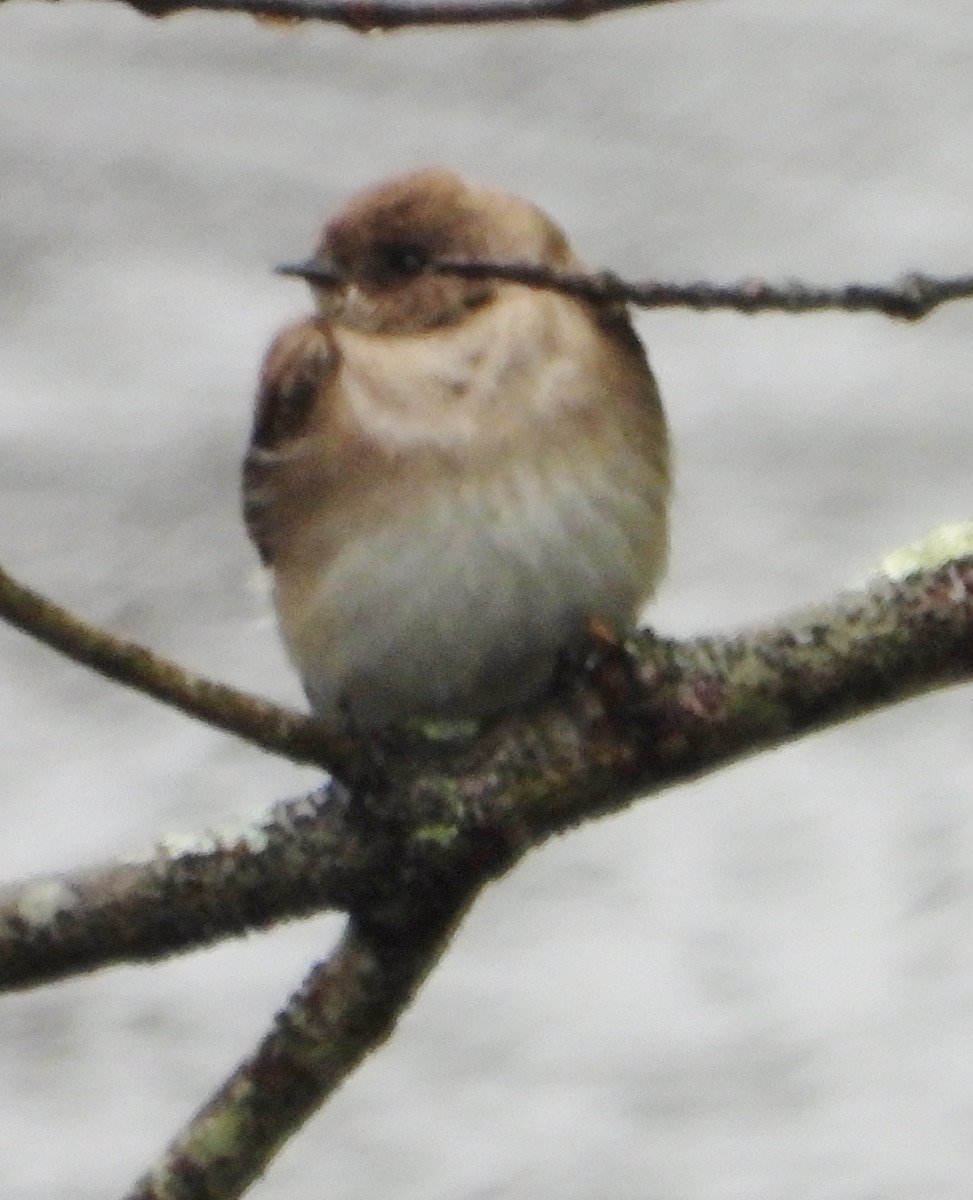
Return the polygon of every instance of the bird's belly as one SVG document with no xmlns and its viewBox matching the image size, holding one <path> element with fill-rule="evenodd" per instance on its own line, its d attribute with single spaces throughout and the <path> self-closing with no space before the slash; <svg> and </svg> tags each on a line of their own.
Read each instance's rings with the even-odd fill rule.
<svg viewBox="0 0 973 1200">
<path fill-rule="evenodd" d="M 362 723 L 378 725 L 406 719 L 461 719 L 501 709 L 541 691 L 562 652 L 579 643 L 587 617 L 598 617 L 625 631 L 631 627 L 666 563 L 664 487 L 645 469 L 586 478 L 576 462 L 546 471 L 517 469 L 492 482 L 437 489 L 422 503 L 412 496 L 395 517 L 331 540 L 332 550 L 321 567 L 285 589 L 278 579 L 277 604 L 284 639 L 315 711 L 331 724 L 350 714 Z"/>
</svg>

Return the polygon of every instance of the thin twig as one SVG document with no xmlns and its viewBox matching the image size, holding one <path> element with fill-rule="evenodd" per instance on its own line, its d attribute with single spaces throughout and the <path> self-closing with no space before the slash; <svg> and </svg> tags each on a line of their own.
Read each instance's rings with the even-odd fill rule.
<svg viewBox="0 0 973 1200">
<path fill-rule="evenodd" d="M 792 282 L 775 285 L 754 277 L 734 284 L 646 282 L 629 282 L 608 271 L 589 273 L 562 271 L 532 264 L 455 260 L 438 260 L 427 268 L 432 273 L 457 275 L 475 279 L 496 279 L 575 296 L 596 303 L 629 303 L 643 308 L 686 307 L 701 311 L 729 309 L 748 314 L 776 311 L 792 314 L 826 310 L 857 312 L 870 311 L 908 320 L 921 319 L 943 303 L 973 297 L 973 275 L 939 278 L 914 273 L 891 285 L 849 284 L 831 287 Z"/>
<path fill-rule="evenodd" d="M 0 617 L 29 635 L 108 678 L 150 696 L 178 710 L 262 748 L 295 761 L 317 764 L 339 774 L 354 772 L 359 758 L 351 739 L 328 733 L 309 716 L 197 675 L 134 642 L 114 636 L 82 620 L 14 579 L 10 574 L 0 568 Z"/>
</svg>

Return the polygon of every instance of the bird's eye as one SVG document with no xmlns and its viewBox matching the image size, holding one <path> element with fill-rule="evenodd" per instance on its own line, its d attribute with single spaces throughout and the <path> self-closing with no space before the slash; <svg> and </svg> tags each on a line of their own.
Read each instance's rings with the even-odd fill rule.
<svg viewBox="0 0 973 1200">
<path fill-rule="evenodd" d="M 400 243 L 392 243 L 382 247 L 381 252 L 382 266 L 389 272 L 400 275 L 412 275 L 421 272 L 429 262 L 427 253 L 420 247 L 412 244 Z"/>
</svg>

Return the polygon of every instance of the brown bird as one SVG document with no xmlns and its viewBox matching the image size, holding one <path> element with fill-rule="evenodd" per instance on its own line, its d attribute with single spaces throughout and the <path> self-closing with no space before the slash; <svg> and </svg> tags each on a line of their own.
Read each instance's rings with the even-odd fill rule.
<svg viewBox="0 0 973 1200">
<path fill-rule="evenodd" d="M 542 693 L 562 653 L 583 645 L 587 623 L 595 617 L 626 634 L 665 570 L 670 482 L 667 430 L 656 384 L 625 310 L 508 283 L 469 280 L 424 272 L 433 259 L 459 258 L 581 268 L 560 228 L 525 200 L 473 185 L 444 170 L 425 170 L 366 190 L 326 225 L 312 260 L 281 271 L 308 279 L 318 312 L 279 333 L 262 366 L 251 441 L 243 469 L 245 518 L 250 535 L 274 576 L 276 610 L 284 641 L 316 714 L 333 726 L 350 716 L 368 727 L 403 721 L 464 720 L 497 711 Z"/>
</svg>

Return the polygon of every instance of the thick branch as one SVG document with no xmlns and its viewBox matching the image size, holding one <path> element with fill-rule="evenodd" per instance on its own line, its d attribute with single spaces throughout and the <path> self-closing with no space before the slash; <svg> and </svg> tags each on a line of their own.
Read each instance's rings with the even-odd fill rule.
<svg viewBox="0 0 973 1200">
<path fill-rule="evenodd" d="M 912 321 L 923 317 L 945 302 L 973 297 L 973 275 L 939 279 L 912 273 L 893 285 L 851 284 L 829 287 L 793 282 L 775 285 L 759 279 L 747 279 L 735 284 L 643 282 L 628 282 L 609 271 L 590 273 L 562 271 L 532 264 L 450 260 L 440 260 L 427 269 L 434 273 L 454 274 L 473 279 L 494 278 L 547 290 L 554 290 L 597 303 L 630 303 L 642 308 L 687 307 L 696 310 L 730 309 L 748 314 L 764 312 L 799 313 L 828 310 L 875 312 Z"/>
<path fill-rule="evenodd" d="M 368 1053 L 385 1041 L 420 984 L 445 949 L 455 924 L 471 897 L 452 895 L 436 906 L 385 926 L 351 921 L 341 942 L 328 961 L 316 967 L 279 1016 L 253 1056 L 245 1060 L 169 1146 L 159 1163 L 137 1183 L 125 1200 L 227 1200 L 240 1195 L 262 1172 L 283 1143 L 318 1109 Z"/>
<path fill-rule="evenodd" d="M 547 705 L 506 718 L 466 743 L 451 745 L 404 737 L 383 747 L 370 778 L 362 776 L 353 801 L 335 789 L 312 801 L 281 807 L 267 824 L 146 862 L 7 887 L 0 906 L 0 985 L 17 989 L 116 962 L 152 958 L 325 907 L 371 912 L 413 892 L 429 863 L 470 840 L 489 849 L 490 871 L 502 870 L 524 849 L 585 819 L 611 812 L 639 797 L 827 726 L 973 675 L 973 556 L 896 581 L 880 575 L 869 588 L 770 628 L 735 636 L 670 643 L 642 633 L 628 649 L 606 642 L 593 645 L 592 659 L 578 680 Z M 509 848 L 497 857 L 496 840 Z"/>
<path fill-rule="evenodd" d="M 658 786 L 687 771 L 692 775 L 732 755 L 874 707 L 900 688 L 909 693 L 968 676 L 973 665 L 973 557 L 903 586 L 887 581 L 868 594 L 761 637 L 663 646 L 644 635 L 637 658 L 606 637 L 595 651 L 589 674 L 593 690 L 580 693 L 571 713 L 550 709 L 530 724 L 495 731 L 493 747 L 467 760 L 441 794 L 443 823 L 426 860 L 410 859 L 409 882 L 380 919 L 353 920 L 340 947 L 290 1002 L 254 1056 L 243 1064 L 170 1146 L 158 1166 L 139 1183 L 127 1200 L 232 1200 L 261 1174 L 281 1144 L 313 1113 L 369 1051 L 382 1043 L 443 949 L 456 922 L 485 881 L 514 862 L 531 842 L 597 811 L 605 811 L 651 780 Z M 411 780 L 425 791 L 444 784 L 424 767 Z M 458 781 L 462 780 L 464 822 L 454 808 Z"/>
<path fill-rule="evenodd" d="M 316 793 L 277 806 L 261 821 L 221 829 L 193 838 L 170 838 L 148 858 L 37 879 L 0 888 L 0 991 L 18 990 L 116 963 L 148 962 L 329 908 L 351 909 L 374 897 L 388 847 L 349 817 L 347 791 L 331 780 Z"/>
</svg>

